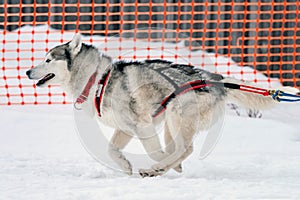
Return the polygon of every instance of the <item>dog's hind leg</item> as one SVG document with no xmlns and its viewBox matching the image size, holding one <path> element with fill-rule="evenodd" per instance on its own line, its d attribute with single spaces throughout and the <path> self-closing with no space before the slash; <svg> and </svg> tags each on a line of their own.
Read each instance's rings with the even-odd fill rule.
<svg viewBox="0 0 300 200">
<path fill-rule="evenodd" d="M 183 161 L 193 152 L 193 148 L 191 143 L 190 145 L 190 142 L 184 140 L 181 136 L 182 135 L 178 135 L 174 141 L 176 146 L 175 151 L 170 156 L 158 163 L 152 166 L 151 169 L 143 169 L 139 170 L 140 175 L 143 177 L 151 177 L 155 176 L 162 175 L 168 171 L 169 169 L 177 167 Z"/>
<path fill-rule="evenodd" d="M 175 149 L 175 150 L 172 154 L 165 159 L 154 165 L 149 169 L 140 169 L 139 172 L 142 177 L 150 177 L 162 175 L 168 171 L 173 165 L 185 152 L 184 142 L 183 139 L 179 136 L 174 140 L 176 144 Z"/>
<path fill-rule="evenodd" d="M 172 108 L 166 111 L 168 112 L 166 121 L 168 125 L 170 133 L 174 141 L 175 145 L 175 151 L 165 159 L 154 165 L 149 169 L 144 170 L 140 170 L 140 175 L 143 177 L 148 177 L 161 175 L 165 173 L 170 169 L 177 166 L 179 164 L 189 155 L 193 152 L 192 143 L 193 138 L 199 127 L 198 122 L 199 115 L 195 109 L 194 110 L 188 105 L 186 105 L 184 110 L 180 113 L 176 111 L 176 109 L 172 110 Z"/>
<path fill-rule="evenodd" d="M 186 148 L 185 152 L 181 155 L 181 157 L 171 164 L 169 165 L 170 167 L 168 168 L 173 168 L 173 170 L 175 166 L 176 167 L 181 166 L 181 164 L 193 151 L 193 146 L 191 145 L 187 147 Z M 160 168 L 160 164 L 159 166 L 154 166 L 156 165 L 152 166 L 152 168 L 158 169 Z"/>
<path fill-rule="evenodd" d="M 122 170 L 129 175 L 132 175 L 132 166 L 131 164 L 125 157 L 122 153 L 121 150 L 125 148 L 125 147 L 129 142 L 132 138 L 132 135 L 124 133 L 124 132 L 118 129 L 116 129 L 112 138 L 111 139 L 109 146 L 108 152 L 112 160 L 115 161 Z"/>
<path fill-rule="evenodd" d="M 160 161 L 167 157 L 169 154 L 163 151 L 163 149 L 161 145 L 160 140 L 153 125 L 148 125 L 148 126 L 140 128 L 137 129 L 136 133 L 143 146 L 149 157 L 155 161 Z"/>
<path fill-rule="evenodd" d="M 161 161 L 170 155 L 175 151 L 175 145 L 174 140 L 173 140 L 166 123 L 165 128 L 165 134 L 166 152 L 164 152 L 160 142 L 160 140 L 157 134 L 155 129 L 152 125 L 146 128 L 141 129 L 137 132 L 143 132 L 139 134 L 138 135 L 140 140 L 149 157 L 154 160 L 157 161 Z M 181 164 L 173 168 L 178 172 L 182 172 Z"/>
<path fill-rule="evenodd" d="M 165 123 L 164 130 L 165 147 L 166 146 L 165 148 L 167 153 L 172 154 L 174 151 L 175 153 L 175 143 L 170 133 L 169 128 L 167 123 Z M 179 173 L 183 172 L 182 171 L 182 164 L 180 163 L 176 166 L 172 168 Z"/>
</svg>

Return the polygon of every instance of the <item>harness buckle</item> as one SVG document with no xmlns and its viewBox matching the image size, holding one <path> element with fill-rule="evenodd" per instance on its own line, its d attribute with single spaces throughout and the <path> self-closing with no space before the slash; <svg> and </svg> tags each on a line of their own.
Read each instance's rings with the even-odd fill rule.
<svg viewBox="0 0 300 200">
<path fill-rule="evenodd" d="M 282 100 L 279 98 L 282 94 L 282 91 L 278 90 L 270 90 L 269 93 L 275 101 L 281 102 L 280 101 Z"/>
<path fill-rule="evenodd" d="M 80 103 L 76 102 L 75 101 L 73 105 L 76 110 L 82 110 L 82 106 L 77 106 L 79 105 L 83 105 Z"/>
<path fill-rule="evenodd" d="M 81 94 L 76 100 L 74 103 L 74 108 L 77 110 L 82 110 L 82 106 L 78 106 L 78 105 L 82 105 L 87 99 L 87 97 Z"/>
</svg>

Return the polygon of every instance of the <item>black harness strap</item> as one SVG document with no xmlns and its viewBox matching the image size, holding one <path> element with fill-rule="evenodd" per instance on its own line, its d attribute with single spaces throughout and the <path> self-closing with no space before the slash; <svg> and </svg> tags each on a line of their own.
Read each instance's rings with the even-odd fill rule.
<svg viewBox="0 0 300 200">
<path fill-rule="evenodd" d="M 174 82 L 176 81 L 174 81 L 168 76 L 161 72 L 167 69 L 170 69 L 169 65 L 168 67 L 164 67 L 157 69 L 151 69 L 154 71 L 158 73 L 159 74 L 171 84 L 175 89 L 175 90 L 179 89 L 179 86 Z"/>
<path fill-rule="evenodd" d="M 223 87 L 231 89 L 240 89 L 240 85 L 232 83 L 217 82 L 207 81 L 207 83 L 209 83 L 215 86 L 219 87 Z"/>
<path fill-rule="evenodd" d="M 198 80 L 184 84 L 180 86 L 172 93 L 168 96 L 161 102 L 159 107 L 152 115 L 152 117 L 156 117 L 162 113 L 164 111 L 165 111 L 167 106 L 175 97 L 185 93 L 192 90 L 198 90 L 203 88 L 207 86 L 211 86 L 211 84 L 206 83 L 205 80 Z"/>
<path fill-rule="evenodd" d="M 211 81 L 199 80 L 194 80 L 196 81 L 189 82 L 180 86 L 172 93 L 168 96 L 161 102 L 159 107 L 152 115 L 152 117 L 156 117 L 160 115 L 162 112 L 166 110 L 167 106 L 171 101 L 171 100 L 180 95 L 192 90 L 197 90 L 212 86 L 221 87 L 232 89 L 241 89 L 241 85 L 236 84 L 232 83 L 215 82 Z"/>
</svg>

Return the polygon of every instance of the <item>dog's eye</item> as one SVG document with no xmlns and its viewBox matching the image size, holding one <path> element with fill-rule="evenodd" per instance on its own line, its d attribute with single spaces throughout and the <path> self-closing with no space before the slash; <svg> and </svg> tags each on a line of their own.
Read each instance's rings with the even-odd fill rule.
<svg viewBox="0 0 300 200">
<path fill-rule="evenodd" d="M 51 62 L 51 61 L 52 60 L 48 59 L 44 62 L 48 63 Z"/>
</svg>

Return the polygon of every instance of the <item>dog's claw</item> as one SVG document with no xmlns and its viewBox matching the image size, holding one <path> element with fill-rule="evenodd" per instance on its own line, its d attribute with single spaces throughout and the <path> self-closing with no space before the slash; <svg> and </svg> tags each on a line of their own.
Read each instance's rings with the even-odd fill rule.
<svg viewBox="0 0 300 200">
<path fill-rule="evenodd" d="M 163 174 L 161 170 L 155 170 L 151 169 L 147 170 L 141 169 L 140 168 L 139 173 L 142 178 L 149 177 L 155 177 Z"/>
<path fill-rule="evenodd" d="M 148 177 L 149 175 L 149 174 L 145 172 L 143 175 L 143 177 Z"/>
<path fill-rule="evenodd" d="M 166 170 L 162 169 L 155 169 L 155 172 L 164 172 Z"/>
<path fill-rule="evenodd" d="M 253 109 L 249 109 L 248 112 L 248 116 L 251 118 L 262 118 L 262 112 L 259 110 Z"/>
<path fill-rule="evenodd" d="M 183 169 L 182 171 L 182 165 L 180 163 L 179 165 L 174 168 L 173 168 L 176 172 L 181 173 L 182 173 Z"/>
</svg>

